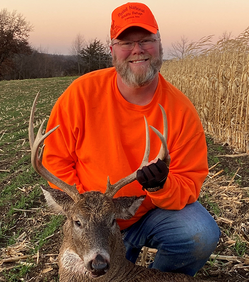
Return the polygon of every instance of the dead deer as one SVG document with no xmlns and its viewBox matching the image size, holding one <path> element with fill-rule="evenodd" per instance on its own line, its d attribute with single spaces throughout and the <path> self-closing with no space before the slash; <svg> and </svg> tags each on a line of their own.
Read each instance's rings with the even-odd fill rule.
<svg viewBox="0 0 249 282">
<path fill-rule="evenodd" d="M 136 171 L 112 185 L 108 177 L 106 192 L 102 193 L 94 191 L 79 194 L 75 185 L 69 185 L 59 179 L 48 171 L 42 164 L 42 160 L 43 146 L 39 155 L 39 149 L 45 138 L 53 132 L 58 126 L 43 135 L 43 122 L 38 131 L 36 138 L 34 138 L 34 130 L 33 126 L 35 106 L 37 102 L 38 93 L 32 107 L 29 124 L 29 136 L 31 151 L 31 163 L 34 168 L 44 179 L 53 183 L 63 191 L 42 187 L 48 205 L 53 207 L 55 211 L 66 214 L 67 219 L 63 228 L 64 237 L 58 258 L 60 282 L 76 282 L 83 281 L 88 282 L 92 281 L 105 282 L 111 281 L 116 282 L 126 282 L 145 281 L 152 282 L 169 281 L 173 282 L 196 281 L 203 281 L 183 274 L 173 273 L 164 273 L 154 269 L 149 269 L 141 266 L 135 265 L 125 258 L 126 251 L 122 239 L 121 233 L 116 221 L 117 218 L 122 219 L 128 219 L 133 216 L 145 197 L 125 197 L 113 198 L 117 191 L 129 183 L 133 182 L 136 178 Z M 163 160 L 166 158 L 167 148 L 166 142 L 167 136 L 167 129 L 166 114 L 161 106 L 164 123 L 164 131 L 163 135 L 153 127 L 151 127 L 159 137 L 161 139 L 162 145 L 157 157 Z M 147 122 L 145 118 L 146 138 L 146 147 L 141 167 L 148 163 L 150 148 L 149 131 Z"/>
</svg>

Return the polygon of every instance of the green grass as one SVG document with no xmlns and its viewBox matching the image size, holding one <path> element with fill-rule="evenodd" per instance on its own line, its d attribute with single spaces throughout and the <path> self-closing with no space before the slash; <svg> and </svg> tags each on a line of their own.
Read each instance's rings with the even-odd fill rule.
<svg viewBox="0 0 249 282">
<path fill-rule="evenodd" d="M 8 270 L 3 272 L 4 278 L 9 282 L 14 282 L 25 281 L 19 279 L 26 276 L 25 275 L 34 267 L 34 264 L 32 263 L 28 263 L 26 264 L 20 264 L 18 265 L 14 268 L 9 271 Z"/>
<path fill-rule="evenodd" d="M 234 239 L 236 239 L 236 242 L 234 246 L 233 247 L 233 248 L 238 256 L 241 257 L 245 254 L 247 249 L 247 245 L 246 243 L 241 241 L 241 240 L 238 236 Z"/>
<path fill-rule="evenodd" d="M 54 234 L 57 229 L 61 227 L 64 220 L 64 216 L 60 215 L 53 215 L 50 220 L 50 221 L 44 229 L 39 233 L 37 235 L 34 239 L 35 239 L 37 245 L 34 250 L 34 254 L 35 253 L 48 241 L 50 236 Z"/>
<path fill-rule="evenodd" d="M 9 200 L 8 195 L 18 194 L 17 187 L 21 187 L 24 185 L 29 185 L 36 184 L 38 177 L 34 177 L 36 173 L 31 169 L 30 162 L 30 156 L 28 138 L 28 123 L 31 106 L 34 98 L 38 91 L 42 94 L 37 108 L 41 110 L 36 112 L 36 120 L 40 121 L 42 119 L 49 116 L 51 110 L 53 105 L 57 99 L 66 88 L 75 78 L 71 77 L 62 78 L 40 79 L 17 81 L 0 81 L 0 161 L 0 193 L 1 191 L 0 205 L 5 202 L 5 199 Z"/>
<path fill-rule="evenodd" d="M 66 77 L 64 78 L 58 78 L 40 79 L 16 81 L 0 81 L 0 216 L 1 220 L 0 229 L 0 249 L 14 244 L 21 233 L 25 231 L 29 239 L 34 243 L 34 247 L 25 252 L 28 254 L 34 254 L 40 249 L 49 241 L 49 237 L 61 227 L 63 220 L 63 216 L 52 216 L 45 226 L 43 225 L 34 232 L 26 230 L 28 226 L 23 226 L 20 222 L 20 218 L 30 216 L 15 210 L 27 210 L 41 206 L 40 199 L 42 193 L 39 186 L 46 183 L 34 170 L 31 166 L 30 161 L 30 151 L 28 137 L 28 124 L 31 107 L 36 94 L 40 91 L 40 95 L 35 116 L 35 131 L 43 119 L 48 118 L 55 102 L 68 86 L 76 77 Z M 4 277 L 7 281 L 21 281 L 33 268 L 32 264 L 24 265 L 17 262 L 16 267 L 3 273 Z"/>
<path fill-rule="evenodd" d="M 220 216 L 221 214 L 220 208 L 219 207 L 217 203 L 213 201 L 209 195 L 207 194 L 205 194 L 204 197 L 198 199 L 201 204 L 203 204 L 205 202 L 209 207 L 209 211 L 213 212 L 213 214 L 217 215 L 215 216 Z"/>
</svg>

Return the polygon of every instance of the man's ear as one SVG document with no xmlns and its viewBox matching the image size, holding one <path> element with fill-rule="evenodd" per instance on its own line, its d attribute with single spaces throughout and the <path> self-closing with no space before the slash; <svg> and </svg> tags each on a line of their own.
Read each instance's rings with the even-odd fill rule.
<svg viewBox="0 0 249 282">
<path fill-rule="evenodd" d="M 116 218 L 121 219 L 130 219 L 136 212 L 145 198 L 145 196 L 139 196 L 141 197 L 134 196 L 132 197 L 124 197 L 114 198 L 113 201 L 115 207 L 116 217 Z"/>
</svg>

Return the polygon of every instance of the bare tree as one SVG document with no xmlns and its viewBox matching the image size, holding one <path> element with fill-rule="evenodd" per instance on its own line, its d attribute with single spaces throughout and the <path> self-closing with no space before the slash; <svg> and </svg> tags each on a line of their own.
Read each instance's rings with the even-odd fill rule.
<svg viewBox="0 0 249 282">
<path fill-rule="evenodd" d="M 233 39 L 232 38 L 232 32 L 228 32 L 227 31 L 223 32 L 223 33 L 219 38 L 219 40 L 225 41 Z"/>
<path fill-rule="evenodd" d="M 107 36 L 106 39 L 106 41 L 104 45 L 105 51 L 106 53 L 110 53 L 110 50 L 111 40 L 109 36 Z"/>
<path fill-rule="evenodd" d="M 168 55 L 173 58 L 182 59 L 186 56 L 187 49 L 189 44 L 189 39 L 187 37 L 183 36 L 179 39 L 181 40 L 174 43 L 172 43 L 171 47 L 168 52 Z"/>
<path fill-rule="evenodd" d="M 82 73 L 80 61 L 81 61 L 81 57 L 80 54 L 81 50 L 85 47 L 86 43 L 84 37 L 80 34 L 78 34 L 75 39 L 72 43 L 71 52 L 72 55 L 76 56 L 77 60 L 78 74 L 80 74 Z"/>
<path fill-rule="evenodd" d="M 82 49 L 83 49 L 86 44 L 84 37 L 84 36 L 79 33 L 78 35 L 77 33 L 77 35 L 72 43 L 71 50 L 71 54 L 74 55 L 78 55 Z"/>
<path fill-rule="evenodd" d="M 22 14 L 17 14 L 16 10 L 11 13 L 6 10 L 8 9 L 4 9 L 0 11 L 0 75 L 1 73 L 1 68 L 3 63 L 10 64 L 12 57 L 16 54 L 22 54 L 27 53 L 31 51 L 31 47 L 30 47 L 28 42 L 29 34 L 33 29 L 32 25 L 26 21 Z"/>
<path fill-rule="evenodd" d="M 170 58 L 183 59 L 186 57 L 191 56 L 195 56 L 205 52 L 206 50 L 212 46 L 211 40 L 212 40 L 213 35 L 208 35 L 210 36 L 205 36 L 196 42 L 189 42 L 188 38 L 184 36 L 181 37 L 180 41 L 178 41 L 172 44 L 170 49 L 168 50 L 168 54 Z"/>
</svg>

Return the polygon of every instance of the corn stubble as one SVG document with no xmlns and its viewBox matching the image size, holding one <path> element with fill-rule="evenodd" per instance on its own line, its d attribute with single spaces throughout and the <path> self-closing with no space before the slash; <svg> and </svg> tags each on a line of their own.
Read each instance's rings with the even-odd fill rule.
<svg viewBox="0 0 249 282">
<path fill-rule="evenodd" d="M 199 48 L 199 52 L 194 52 L 182 59 L 165 61 L 162 68 L 161 72 L 165 79 L 174 85 L 184 93 L 194 104 L 200 116 L 206 133 L 212 136 L 215 141 L 226 143 L 239 152 L 245 152 L 249 153 L 249 136 L 248 132 L 249 128 L 249 27 L 235 39 L 224 37 L 215 44 L 208 47 Z"/>
</svg>

